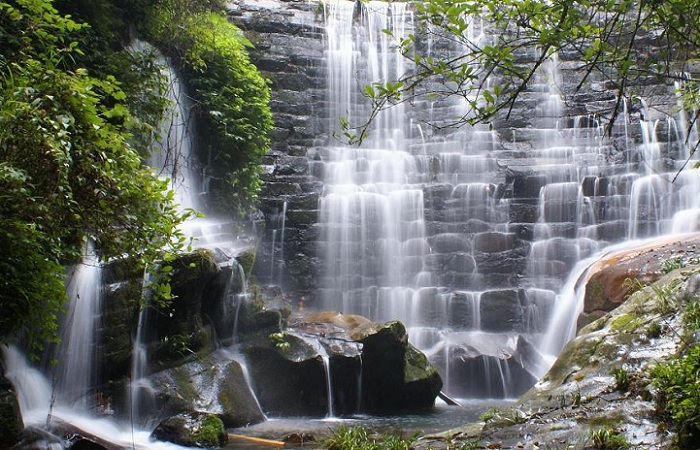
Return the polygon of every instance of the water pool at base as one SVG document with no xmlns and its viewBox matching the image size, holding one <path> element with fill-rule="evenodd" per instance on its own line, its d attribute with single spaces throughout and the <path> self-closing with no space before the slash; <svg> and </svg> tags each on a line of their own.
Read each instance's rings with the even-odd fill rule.
<svg viewBox="0 0 700 450">
<path fill-rule="evenodd" d="M 379 432 L 392 433 L 400 433 L 405 437 L 416 435 L 437 434 L 479 420 L 479 416 L 491 408 L 502 408 L 513 404 L 514 400 L 462 400 L 459 406 L 449 406 L 441 402 L 433 410 L 397 415 L 355 415 L 346 417 L 330 418 L 306 417 L 282 418 L 270 418 L 265 422 L 244 428 L 230 429 L 229 433 L 274 440 L 281 440 L 286 436 L 293 434 L 303 434 L 312 436 L 317 440 L 322 439 L 341 426 L 352 427 L 365 427 Z M 258 444 L 239 439 L 232 439 L 225 448 L 246 448 L 255 449 L 272 448 L 268 445 Z M 288 443 L 284 448 L 301 448 L 298 444 Z M 304 447 L 310 446 L 307 442 Z"/>
</svg>

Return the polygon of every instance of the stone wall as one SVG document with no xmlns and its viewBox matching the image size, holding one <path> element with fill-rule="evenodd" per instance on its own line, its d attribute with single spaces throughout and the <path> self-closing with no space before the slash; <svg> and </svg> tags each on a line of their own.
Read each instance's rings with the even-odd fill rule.
<svg viewBox="0 0 700 450">
<path fill-rule="evenodd" d="M 567 94 L 555 109 L 548 110 L 552 84 L 544 78 L 536 81 L 522 95 L 506 120 L 505 114 L 495 120 L 492 131 L 438 130 L 424 129 L 425 164 L 433 178 L 423 185 L 427 234 L 431 253 L 428 257 L 429 268 L 437 277 L 434 284 L 459 290 L 523 286 L 522 278 L 533 274 L 527 260 L 533 242 L 538 239 L 534 228 L 540 217 L 540 190 L 549 183 L 570 180 L 571 174 L 561 172 L 561 160 L 577 158 L 574 170 L 590 165 L 591 175 L 582 182 L 583 193 L 597 210 L 596 222 L 591 224 L 596 241 L 609 242 L 623 239 L 628 231 L 626 223 L 606 217 L 606 197 L 612 187 L 611 178 L 633 169 L 641 162 L 635 143 L 640 143 L 639 114 L 663 116 L 656 108 L 666 109 L 671 102 L 668 86 L 651 85 L 640 79 L 637 89 L 650 103 L 643 112 L 638 103 L 621 104 L 620 114 L 630 127 L 616 126 L 611 137 L 604 137 L 605 114 L 617 103 L 617 88 L 594 73 L 585 88 L 575 93 L 581 70 L 571 54 L 560 54 L 560 89 Z M 296 298 L 313 296 L 318 287 L 316 247 L 319 236 L 318 209 L 323 180 L 320 146 L 330 142 L 324 75 L 324 8 L 321 2 L 293 1 L 257 2 L 238 0 L 229 3 L 230 17 L 253 43 L 252 60 L 272 83 L 272 107 L 276 124 L 271 152 L 266 158 L 262 210 L 266 219 L 255 271 L 261 282 L 279 285 Z M 579 254 L 565 239 L 575 237 L 582 224 L 564 217 L 557 222 L 555 235 L 562 237 L 539 270 L 549 279 L 544 286 L 557 288 Z M 538 147 L 557 131 L 571 146 L 598 146 L 596 153 L 560 157 L 549 165 Z M 447 158 L 443 145 L 457 139 L 480 169 L 478 179 L 464 179 L 464 160 Z M 460 185 L 469 182 L 489 183 L 476 206 Z M 560 200 L 575 210 L 577 198 Z M 657 124 L 657 133 L 664 136 L 666 121 Z M 413 113 L 416 120 L 425 119 L 420 112 Z"/>
<path fill-rule="evenodd" d="M 322 187 L 319 181 L 311 176 L 307 151 L 323 139 L 325 110 L 323 67 L 324 31 L 322 27 L 322 8 L 319 3 L 294 0 L 286 2 L 258 2 L 242 0 L 229 3 L 229 18 L 243 30 L 245 35 L 256 46 L 251 52 L 251 59 L 265 77 L 271 81 L 272 95 L 271 106 L 275 123 L 272 148 L 264 163 L 265 172 L 261 208 L 265 217 L 265 228 L 262 232 L 262 240 L 256 262 L 256 272 L 261 282 L 282 285 L 291 291 L 304 293 L 310 290 L 313 284 L 311 267 L 315 258 L 316 222 L 319 195 Z M 284 233 L 284 245 L 280 244 Z"/>
</svg>

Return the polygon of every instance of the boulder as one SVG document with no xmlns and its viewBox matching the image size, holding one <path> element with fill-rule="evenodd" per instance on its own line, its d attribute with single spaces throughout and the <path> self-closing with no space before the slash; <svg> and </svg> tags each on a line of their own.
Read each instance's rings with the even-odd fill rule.
<svg viewBox="0 0 700 450">
<path fill-rule="evenodd" d="M 283 415 L 327 415 L 330 411 L 338 415 L 361 412 L 394 412 L 431 407 L 442 385 L 440 376 L 424 355 L 409 344 L 404 326 L 400 322 L 374 323 L 361 316 L 331 312 L 320 312 L 291 318 L 289 327 L 281 332 L 249 339 L 243 345 L 259 400 L 266 412 Z"/>
<path fill-rule="evenodd" d="M 677 237 L 664 241 L 656 241 L 650 244 L 629 250 L 616 252 L 597 262 L 590 270 L 586 284 L 583 314 L 598 317 L 605 313 L 613 310 L 625 301 L 628 296 L 645 285 L 655 282 L 664 274 L 664 264 L 671 265 L 676 261 L 679 266 L 696 257 L 700 251 L 700 237 L 695 235 L 679 241 Z M 581 323 L 587 323 L 591 321 L 583 319 Z"/>
<path fill-rule="evenodd" d="M 180 445 L 191 447 L 203 447 L 208 448 L 224 446 L 228 440 L 228 436 L 225 431 L 223 423 L 216 415 L 203 413 L 192 413 L 172 416 L 162 421 L 155 429 L 152 434 L 152 438 L 163 441 L 171 442 Z"/>
<path fill-rule="evenodd" d="M 164 411 L 167 415 L 190 414 L 197 412 L 208 412 L 218 414 L 226 427 L 240 427 L 263 422 L 265 418 L 249 385 L 240 363 L 223 349 L 208 356 L 177 367 L 164 370 L 148 377 L 149 384 L 153 387 L 157 411 Z"/>
<path fill-rule="evenodd" d="M 175 299 L 166 306 L 151 305 L 144 327 L 147 331 L 146 342 L 149 353 L 149 363 L 153 371 L 179 365 L 187 361 L 197 352 L 209 353 L 216 347 L 214 325 L 211 317 L 204 314 L 207 309 L 214 309 L 211 304 L 222 301 L 226 281 L 218 277 L 222 271 L 210 250 L 198 250 L 178 258 L 171 263 L 172 268 L 171 289 Z"/>
<path fill-rule="evenodd" d="M 425 356 L 408 343 L 408 337 L 404 325 L 397 321 L 382 323 L 375 323 L 359 317 L 331 313 L 333 323 L 340 325 L 351 339 L 362 344 L 362 403 L 363 411 L 375 413 L 394 412 L 432 407 L 442 385 L 442 380 L 436 368 L 430 364 Z"/>
</svg>

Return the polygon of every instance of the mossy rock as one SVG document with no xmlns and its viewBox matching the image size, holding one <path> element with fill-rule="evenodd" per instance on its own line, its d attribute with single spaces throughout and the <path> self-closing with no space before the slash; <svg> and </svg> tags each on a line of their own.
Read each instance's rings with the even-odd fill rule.
<svg viewBox="0 0 700 450">
<path fill-rule="evenodd" d="M 202 278 L 216 275 L 220 269 L 215 259 L 214 254 L 210 251 L 205 249 L 201 249 L 181 256 L 171 262 L 174 271 L 171 282 L 174 289 L 192 282 L 199 282 Z"/>
<path fill-rule="evenodd" d="M 228 437 L 222 421 L 216 415 L 205 413 L 196 413 L 182 414 L 170 417 L 161 422 L 152 433 L 152 437 L 158 440 L 170 442 L 180 445 L 191 447 L 201 447 L 210 448 L 223 446 L 227 443 Z"/>
<path fill-rule="evenodd" d="M 256 258 L 256 249 L 250 249 L 243 252 L 235 257 L 236 261 L 240 264 L 247 278 L 251 278 L 251 274 Z"/>
</svg>

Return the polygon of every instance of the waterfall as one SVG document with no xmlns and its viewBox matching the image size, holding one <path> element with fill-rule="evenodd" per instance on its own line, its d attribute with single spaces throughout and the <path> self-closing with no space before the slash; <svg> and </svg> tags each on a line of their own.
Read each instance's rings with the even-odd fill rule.
<svg viewBox="0 0 700 450">
<path fill-rule="evenodd" d="M 92 243 L 88 242 L 84 248 L 85 255 L 82 263 L 75 266 L 67 285 L 67 293 L 69 301 L 68 310 L 63 322 L 58 360 L 56 387 L 56 396 L 59 403 L 80 411 L 90 411 L 96 407 L 93 389 L 97 374 L 96 328 L 101 314 L 101 302 L 102 270 Z"/>
<path fill-rule="evenodd" d="M 193 105 L 185 92 L 183 84 L 179 76 L 171 65 L 165 59 L 161 57 L 159 64 L 167 85 L 165 96 L 171 103 L 159 127 L 159 137 L 147 162 L 149 166 L 154 168 L 160 176 L 167 177 L 170 181 L 171 187 L 176 194 L 176 202 L 183 208 L 202 209 L 198 197 L 202 190 L 193 153 L 194 131 L 190 112 Z M 146 44 L 140 43 L 137 48 L 143 49 Z"/>
<path fill-rule="evenodd" d="M 394 81 L 411 68 L 411 60 L 400 55 L 395 44 L 415 30 L 410 6 L 402 3 L 328 1 L 324 2 L 327 140 L 308 153 L 323 184 L 319 203 L 317 252 L 320 262 L 317 274 L 318 295 L 314 308 L 360 314 L 379 321 L 399 319 L 407 325 L 411 342 L 425 353 L 441 372 L 447 393 L 454 397 L 505 398 L 518 396 L 538 379 L 574 332 L 582 306 L 578 291 L 585 280 L 587 268 L 622 242 L 700 229 L 700 203 L 692 193 L 700 181 L 694 170 L 673 176 L 680 164 L 670 160 L 687 158 L 698 133 L 685 130 L 684 114 L 665 122 L 644 111 L 638 123 L 626 107 L 612 127 L 613 140 L 604 134 L 605 123 L 595 113 L 571 114 L 562 97 L 568 88 L 556 53 L 546 61 L 528 89 L 519 124 L 498 130 L 476 127 L 431 129 L 425 123 L 446 123 L 465 112 L 463 101 L 421 100 L 400 103 L 376 116 L 361 147 L 341 144 L 342 122 L 358 125 L 369 116 L 369 104 L 362 94 L 366 85 Z M 431 35 L 417 51 L 435 52 L 436 59 L 460 50 Z M 488 39 L 487 32 L 477 19 L 467 32 L 474 42 Z M 667 124 L 668 134 L 661 136 L 661 124 Z"/>
<path fill-rule="evenodd" d="M 130 415 L 130 419 L 135 423 L 142 425 L 147 425 L 150 419 L 154 419 L 153 414 L 155 410 L 153 399 L 153 388 L 146 376 L 148 373 L 148 355 L 145 343 L 145 328 L 150 306 L 142 306 L 138 316 L 138 320 L 136 332 L 133 342 L 131 373 L 131 380 L 129 385 Z"/>
</svg>

